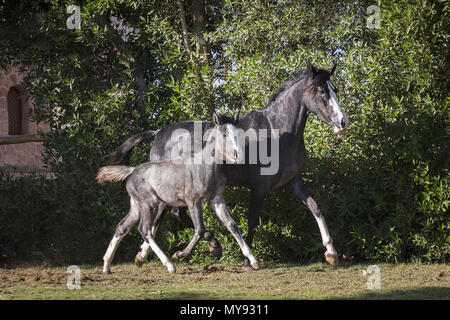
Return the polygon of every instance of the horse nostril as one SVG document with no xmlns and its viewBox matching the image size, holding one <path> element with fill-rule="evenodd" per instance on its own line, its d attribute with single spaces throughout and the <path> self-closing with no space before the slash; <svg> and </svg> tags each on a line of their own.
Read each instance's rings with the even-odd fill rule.
<svg viewBox="0 0 450 320">
<path fill-rule="evenodd" d="M 341 128 L 344 129 L 345 129 L 347 124 L 344 118 L 342 118 L 341 123 Z"/>
<path fill-rule="evenodd" d="M 236 160 L 238 158 L 238 154 L 237 150 L 234 150 L 234 156 Z"/>
</svg>

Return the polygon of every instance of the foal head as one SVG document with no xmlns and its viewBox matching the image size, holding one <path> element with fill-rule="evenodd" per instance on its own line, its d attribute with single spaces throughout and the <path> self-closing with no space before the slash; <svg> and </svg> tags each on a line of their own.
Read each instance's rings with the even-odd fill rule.
<svg viewBox="0 0 450 320">
<path fill-rule="evenodd" d="M 336 90 L 330 79 L 335 70 L 336 65 L 327 70 L 319 69 L 308 63 L 307 66 L 307 86 L 304 93 L 304 101 L 309 111 L 315 114 L 322 121 L 332 127 L 335 133 L 339 133 L 348 127 L 349 123 L 349 119 L 345 112 L 342 110 L 337 101 Z"/>
<path fill-rule="evenodd" d="M 232 117 L 222 115 L 220 116 L 213 112 L 213 121 L 215 125 L 215 154 L 228 163 L 238 163 L 243 155 L 243 151 L 238 141 L 238 131 L 236 127 L 237 121 L 238 123 L 239 113 Z"/>
</svg>

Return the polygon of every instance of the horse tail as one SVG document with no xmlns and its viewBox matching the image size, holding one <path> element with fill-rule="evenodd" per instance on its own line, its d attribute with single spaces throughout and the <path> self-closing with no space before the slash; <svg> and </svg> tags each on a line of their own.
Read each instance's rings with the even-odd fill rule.
<svg viewBox="0 0 450 320">
<path fill-rule="evenodd" d="M 118 149 L 110 154 L 110 164 L 119 164 L 123 163 L 125 159 L 129 154 L 134 147 L 138 145 L 144 141 L 149 139 L 153 139 L 159 130 L 148 130 L 141 133 L 135 135 L 126 140 L 123 144 L 120 145 Z"/>
<path fill-rule="evenodd" d="M 102 184 L 105 182 L 110 181 L 114 182 L 126 180 L 133 172 L 135 168 L 135 167 L 116 165 L 112 165 L 114 166 L 106 166 L 99 169 L 96 179 L 97 179 L 98 183 Z"/>
</svg>

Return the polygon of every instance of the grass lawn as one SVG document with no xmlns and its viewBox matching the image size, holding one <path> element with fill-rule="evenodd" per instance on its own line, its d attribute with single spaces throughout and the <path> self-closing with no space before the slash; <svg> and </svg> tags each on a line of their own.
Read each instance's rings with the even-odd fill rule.
<svg viewBox="0 0 450 320">
<path fill-rule="evenodd" d="M 368 289 L 367 284 L 370 274 L 363 275 L 363 271 L 368 268 L 368 264 L 345 265 L 335 268 L 324 263 L 319 263 L 307 265 L 267 264 L 259 271 L 245 271 L 236 265 L 218 264 L 208 266 L 176 262 L 177 273 L 172 275 L 158 262 L 150 262 L 139 269 L 132 264 L 120 264 L 112 266 L 112 274 L 103 274 L 100 266 L 80 266 L 81 278 L 81 289 L 68 290 L 66 280 L 70 277 L 66 267 L 23 267 L 11 269 L 0 269 L 0 299 L 178 299 L 344 299 L 450 299 L 450 266 L 443 264 L 379 264 L 381 289 Z"/>
</svg>

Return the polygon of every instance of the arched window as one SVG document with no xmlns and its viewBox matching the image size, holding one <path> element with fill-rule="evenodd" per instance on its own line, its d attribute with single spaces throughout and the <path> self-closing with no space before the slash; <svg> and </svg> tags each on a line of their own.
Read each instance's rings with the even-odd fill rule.
<svg viewBox="0 0 450 320">
<path fill-rule="evenodd" d="M 18 135 L 23 134 L 23 128 L 22 121 L 23 113 L 21 100 L 20 95 L 20 91 L 15 88 L 10 88 L 7 97 L 8 124 L 8 135 Z"/>
</svg>

